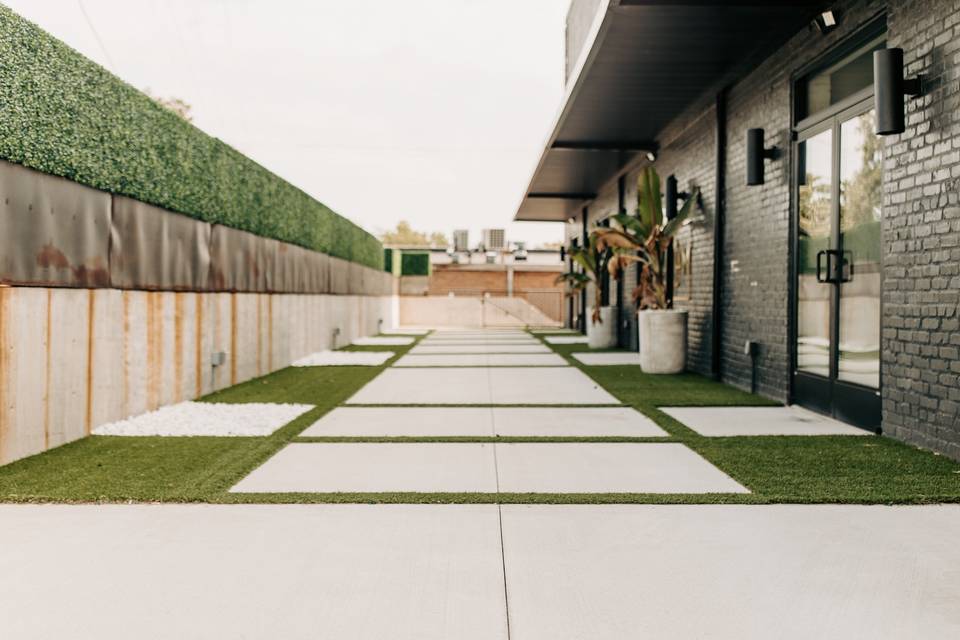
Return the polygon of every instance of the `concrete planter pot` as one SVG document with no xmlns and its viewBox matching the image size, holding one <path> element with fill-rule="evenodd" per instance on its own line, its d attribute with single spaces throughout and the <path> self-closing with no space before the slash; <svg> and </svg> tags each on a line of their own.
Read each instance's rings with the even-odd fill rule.
<svg viewBox="0 0 960 640">
<path fill-rule="evenodd" d="M 638 324 L 641 367 L 644 373 L 657 374 L 673 374 L 685 371 L 687 344 L 687 312 L 674 310 L 647 310 L 638 312 Z"/>
<path fill-rule="evenodd" d="M 588 346 L 592 349 L 596 349 L 611 348 L 617 346 L 616 317 L 616 307 L 610 306 L 600 308 L 600 323 L 592 322 L 593 308 L 588 308 L 587 313 L 587 326 Z"/>
</svg>

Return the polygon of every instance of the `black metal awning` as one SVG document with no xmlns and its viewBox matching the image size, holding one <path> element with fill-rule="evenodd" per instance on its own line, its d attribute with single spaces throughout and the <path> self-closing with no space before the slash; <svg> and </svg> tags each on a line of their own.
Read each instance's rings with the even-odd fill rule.
<svg viewBox="0 0 960 640">
<path fill-rule="evenodd" d="M 657 149 L 657 136 L 670 121 L 697 102 L 711 100 L 714 94 L 811 22 L 824 5 L 824 1 L 796 0 L 783 2 L 703 0 L 603 0 L 581 54 L 569 77 L 564 102 L 514 219 L 519 220 L 563 221 L 577 214 L 584 203 L 592 199 L 599 188 L 640 155 Z"/>
</svg>

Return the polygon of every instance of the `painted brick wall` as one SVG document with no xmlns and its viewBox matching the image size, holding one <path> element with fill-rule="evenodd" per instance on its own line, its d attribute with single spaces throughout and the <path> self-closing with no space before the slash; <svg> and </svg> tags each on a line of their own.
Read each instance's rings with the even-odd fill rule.
<svg viewBox="0 0 960 640">
<path fill-rule="evenodd" d="M 891 2 L 888 10 L 889 46 L 903 47 L 907 77 L 924 75 L 924 96 L 907 102 L 907 128 L 903 134 L 886 138 L 885 157 L 883 241 L 884 245 L 882 350 L 883 400 L 883 430 L 888 434 L 960 458 L 960 2 L 953 0 L 903 1 Z"/>
</svg>

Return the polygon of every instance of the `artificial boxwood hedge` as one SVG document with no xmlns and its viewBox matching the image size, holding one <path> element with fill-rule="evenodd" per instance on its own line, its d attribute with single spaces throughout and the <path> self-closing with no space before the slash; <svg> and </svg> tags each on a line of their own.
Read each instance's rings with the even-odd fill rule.
<svg viewBox="0 0 960 640">
<path fill-rule="evenodd" d="M 426 276 L 430 274 L 430 256 L 428 252 L 409 252 L 403 251 L 401 258 L 401 275 Z"/>
<path fill-rule="evenodd" d="M 0 4 L 0 158 L 112 193 L 120 194 L 213 223 L 218 223 L 312 249 L 379 269 L 383 263 L 382 244 L 371 235 L 221 141 L 206 134 L 4 6 Z"/>
</svg>

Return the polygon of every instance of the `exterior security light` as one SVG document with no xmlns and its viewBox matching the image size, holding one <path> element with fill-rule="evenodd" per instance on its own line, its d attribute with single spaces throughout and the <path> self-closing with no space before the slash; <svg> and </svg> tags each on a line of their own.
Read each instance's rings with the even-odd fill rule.
<svg viewBox="0 0 960 640">
<path fill-rule="evenodd" d="M 874 69 L 874 94 L 876 117 L 875 133 L 879 135 L 899 134 L 905 131 L 904 95 L 916 96 L 921 94 L 921 78 L 903 79 L 903 49 L 897 48 L 876 50 L 873 55 Z"/>
<path fill-rule="evenodd" d="M 645 154 L 646 159 L 650 162 L 655 162 L 657 158 L 656 152 L 652 151 L 647 151 Z"/>
<path fill-rule="evenodd" d="M 838 22 L 836 13 L 832 10 L 822 11 L 815 19 L 814 23 L 817 29 L 823 34 L 825 34 L 833 30 L 837 26 Z"/>
<path fill-rule="evenodd" d="M 778 151 L 776 147 L 764 148 L 764 130 L 760 128 L 752 128 L 747 130 L 746 139 L 746 160 L 747 186 L 764 185 L 764 159 L 777 159 Z"/>
</svg>

